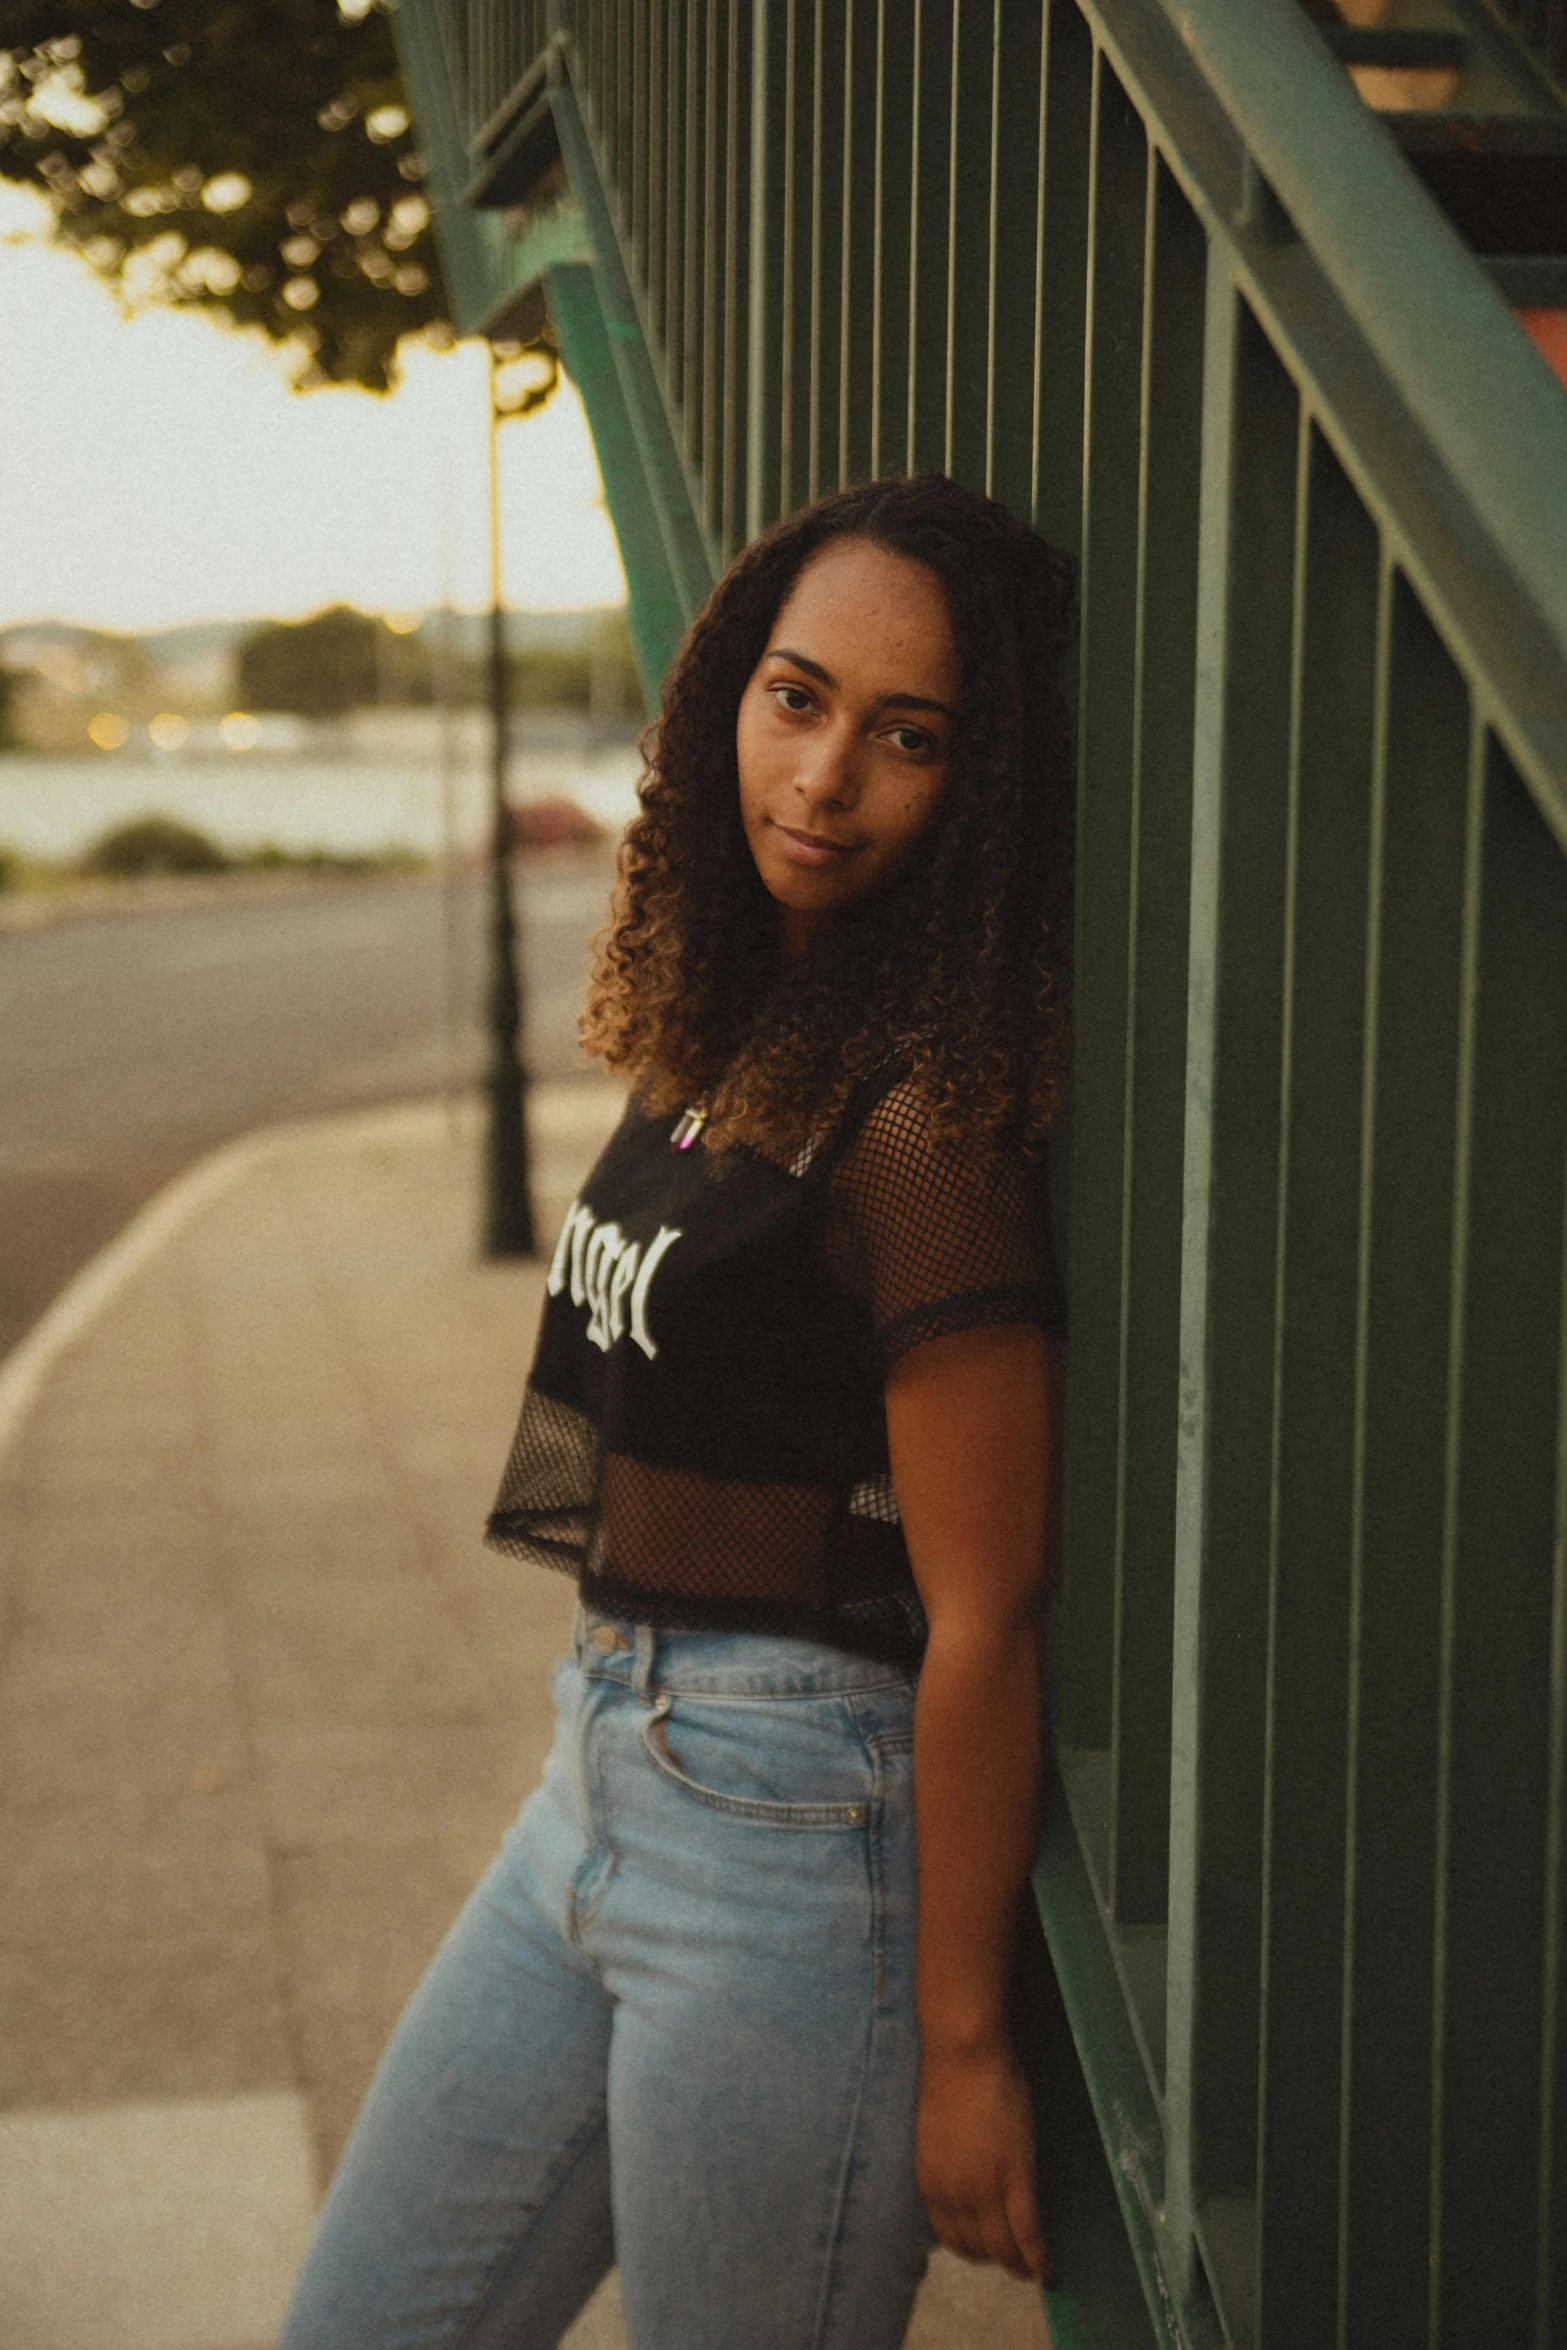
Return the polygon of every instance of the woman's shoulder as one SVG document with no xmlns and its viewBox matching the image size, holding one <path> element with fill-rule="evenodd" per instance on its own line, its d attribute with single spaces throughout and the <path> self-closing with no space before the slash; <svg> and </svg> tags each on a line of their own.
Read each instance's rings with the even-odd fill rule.
<svg viewBox="0 0 1567 2350">
<path fill-rule="evenodd" d="M 833 1170 L 835 1182 L 876 1181 L 902 1186 L 932 1185 L 943 1193 L 1033 1187 L 1037 1165 L 1035 1155 L 974 1125 L 966 1127 L 947 1110 L 937 1110 L 906 1060 L 873 1073 L 848 1106 L 838 1133 Z"/>
</svg>

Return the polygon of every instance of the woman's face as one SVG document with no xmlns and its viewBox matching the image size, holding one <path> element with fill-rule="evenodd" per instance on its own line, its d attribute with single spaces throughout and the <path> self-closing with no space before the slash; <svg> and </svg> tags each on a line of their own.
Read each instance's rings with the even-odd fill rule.
<svg viewBox="0 0 1567 2350">
<path fill-rule="evenodd" d="M 885 887 L 917 851 L 944 791 L 961 684 L 959 659 L 942 586 L 926 566 L 859 538 L 831 541 L 799 574 L 773 625 L 767 649 L 745 689 L 736 726 L 740 803 L 746 838 L 763 884 L 781 908 L 785 948 L 798 953 L 824 921 Z"/>
</svg>

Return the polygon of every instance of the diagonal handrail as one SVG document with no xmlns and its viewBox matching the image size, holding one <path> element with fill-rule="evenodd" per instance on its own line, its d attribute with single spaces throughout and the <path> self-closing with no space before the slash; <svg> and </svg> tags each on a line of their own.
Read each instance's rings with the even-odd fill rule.
<svg viewBox="0 0 1567 2350">
<path fill-rule="evenodd" d="M 1518 681 L 1521 699 L 1508 725 L 1543 813 L 1567 847 L 1567 726 L 1549 707 L 1561 692 L 1556 662 L 1567 661 L 1567 400 L 1526 336 L 1509 318 L 1484 272 L 1405 166 L 1387 126 L 1361 103 L 1294 0 L 1157 0 L 1164 14 L 1266 182 L 1403 400 L 1453 487 L 1491 542 L 1543 640 Z M 1237 214 L 1257 198 L 1243 183 L 1233 190 Z M 1368 200 L 1374 202 L 1375 226 L 1368 234 Z M 1128 4 L 1105 12 L 1112 24 Z"/>
</svg>

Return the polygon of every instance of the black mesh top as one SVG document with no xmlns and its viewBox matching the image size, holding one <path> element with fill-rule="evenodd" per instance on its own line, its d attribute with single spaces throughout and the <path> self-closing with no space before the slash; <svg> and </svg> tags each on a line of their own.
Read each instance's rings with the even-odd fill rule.
<svg viewBox="0 0 1567 2350">
<path fill-rule="evenodd" d="M 786 1170 L 744 1149 L 713 1163 L 700 1145 L 676 1148 L 679 1121 L 649 1118 L 634 1100 L 568 1214 L 551 1264 L 536 1357 L 487 1538 L 495 1548 L 576 1573 L 585 1599 L 605 1613 L 673 1628 L 745 1629 L 803 1635 L 903 1664 L 917 1663 L 925 1635 L 888 1470 L 882 1383 L 888 1366 L 921 1341 L 978 1326 L 1030 1321 L 1055 1331 L 1066 1319 L 1039 1169 L 934 1143 L 906 1080 L 892 1068 L 860 1091 L 831 1142 Z"/>
</svg>

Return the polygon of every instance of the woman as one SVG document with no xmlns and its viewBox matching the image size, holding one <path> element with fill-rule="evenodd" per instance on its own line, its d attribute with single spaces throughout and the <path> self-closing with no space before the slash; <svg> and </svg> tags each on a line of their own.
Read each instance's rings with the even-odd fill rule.
<svg viewBox="0 0 1567 2350">
<path fill-rule="evenodd" d="M 1035 1834 L 1041 1605 L 1062 1320 L 1036 1171 L 1063 1077 L 1071 774 L 1059 675 L 1073 620 L 1068 564 L 998 507 L 933 476 L 845 491 L 786 521 L 740 556 L 697 621 L 668 682 L 583 1029 L 588 1046 L 637 1080 L 629 1111 L 569 1214 L 551 1264 L 540 1346 L 489 1537 L 501 1549 L 571 1569 L 582 1589 L 575 1657 L 556 1670 L 557 1735 L 545 1773 L 394 2035 L 334 2183 L 285 2336 L 285 2350 L 544 2350 L 617 2258 L 634 2350 L 889 2350 L 901 2340 L 931 2238 L 1029 2277 L 1045 2274 L 1026 2094 L 1005 2030 L 1012 1929 Z"/>
</svg>

